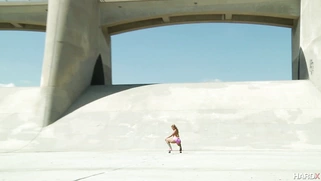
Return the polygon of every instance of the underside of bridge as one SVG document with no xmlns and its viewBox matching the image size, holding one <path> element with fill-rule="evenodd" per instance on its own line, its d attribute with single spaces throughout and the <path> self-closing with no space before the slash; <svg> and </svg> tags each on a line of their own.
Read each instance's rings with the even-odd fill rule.
<svg viewBox="0 0 321 181">
<path fill-rule="evenodd" d="M 244 0 L 239 2 L 219 1 L 211 1 L 207 0 L 193 1 L 187 0 L 183 3 L 176 0 L 171 1 L 157 0 L 152 0 L 122 1 L 115 0 L 111 1 L 101 1 L 96 9 L 99 9 L 99 23 L 102 28 L 107 28 L 110 35 L 146 28 L 158 26 L 187 23 L 215 22 L 246 23 L 261 24 L 286 27 L 293 28 L 300 15 L 300 4 L 299 0 L 291 1 L 289 0 L 275 1 L 260 0 L 262 1 Z M 5 30 L 46 31 L 48 10 L 48 1 L 43 1 L 19 2 L 15 1 L 11 1 L 3 3 L 0 2 L 0 29 Z"/>
<path fill-rule="evenodd" d="M 0 0 L 0 30 L 46 31 L 46 35 L 42 74 L 40 87 L 24 87 L 0 88 L 0 164 L 1 180 L 123 180 L 126 176 L 132 180 L 189 180 L 206 180 L 210 178 L 222 180 L 285 180 L 302 179 L 311 172 L 319 176 L 321 165 L 321 131 L 321 23 L 321 0 L 142 0 L 66 0 L 32 1 Z M 145 28 L 185 23 L 197 23 L 199 22 L 250 23 L 286 27 L 292 29 L 292 81 L 234 82 L 195 83 L 143 85 L 112 85 L 111 35 Z M 176 124 L 179 128 L 183 146 L 183 153 L 175 152 L 176 148 L 173 144 L 174 151 L 169 156 L 164 138 L 171 133 L 170 124 Z"/>
</svg>

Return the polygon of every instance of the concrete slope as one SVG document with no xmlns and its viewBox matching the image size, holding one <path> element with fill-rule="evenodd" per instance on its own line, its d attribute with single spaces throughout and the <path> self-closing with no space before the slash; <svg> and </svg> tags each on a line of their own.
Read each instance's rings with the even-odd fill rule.
<svg viewBox="0 0 321 181">
<path fill-rule="evenodd" d="M 78 101 L 74 104 L 63 118 L 43 129 L 41 133 L 27 146 L 20 151 L 93 151 L 132 150 L 166 150 L 167 146 L 163 140 L 171 133 L 170 124 L 176 124 L 180 131 L 184 150 L 321 150 L 321 110 L 321 94 L 310 81 L 281 81 L 279 82 L 248 82 L 173 84 L 137 85 L 128 86 L 122 85 L 116 86 L 94 86 L 89 88 Z"/>
<path fill-rule="evenodd" d="M 41 97 L 43 91 L 39 88 L 14 88 L 0 88 L 0 152 L 10 152 L 17 151 L 27 145 L 30 141 L 36 137 L 41 130 L 42 126 L 42 118 L 44 110 L 44 101 Z"/>
</svg>

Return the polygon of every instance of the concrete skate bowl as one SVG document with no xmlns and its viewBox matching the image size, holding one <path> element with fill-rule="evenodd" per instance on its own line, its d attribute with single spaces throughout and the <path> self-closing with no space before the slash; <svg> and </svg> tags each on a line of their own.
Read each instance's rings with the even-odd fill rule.
<svg viewBox="0 0 321 181">
<path fill-rule="evenodd" d="M 170 124 L 176 124 L 179 128 L 185 151 L 246 150 L 321 150 L 320 132 L 321 124 L 321 94 L 310 81 L 249 82 L 174 84 L 136 85 L 91 86 L 60 120 L 46 127 L 27 144 L 17 150 L 22 152 L 47 151 L 96 151 L 143 150 L 156 151 L 167 150 L 167 146 L 164 140 L 171 132 Z"/>
</svg>

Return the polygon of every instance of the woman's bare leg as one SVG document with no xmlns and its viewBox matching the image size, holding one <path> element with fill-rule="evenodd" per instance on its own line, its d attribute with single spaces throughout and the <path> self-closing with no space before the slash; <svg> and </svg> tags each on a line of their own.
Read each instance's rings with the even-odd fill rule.
<svg viewBox="0 0 321 181">
<path fill-rule="evenodd" d="M 182 147 L 181 143 L 177 143 L 177 145 L 181 148 L 179 150 L 181 154 L 182 152 Z"/>
<path fill-rule="evenodd" d="M 166 138 L 165 140 L 169 147 L 170 148 L 169 153 L 170 153 L 172 149 L 171 144 L 171 140 L 172 142 L 171 138 Z"/>
<path fill-rule="evenodd" d="M 169 152 L 170 154 L 172 150 L 171 143 L 177 143 L 171 138 L 166 138 L 165 140 L 169 147 L 170 148 Z"/>
<path fill-rule="evenodd" d="M 172 149 L 171 144 L 172 143 L 168 142 L 167 143 L 170 149 L 171 152 Z"/>
</svg>

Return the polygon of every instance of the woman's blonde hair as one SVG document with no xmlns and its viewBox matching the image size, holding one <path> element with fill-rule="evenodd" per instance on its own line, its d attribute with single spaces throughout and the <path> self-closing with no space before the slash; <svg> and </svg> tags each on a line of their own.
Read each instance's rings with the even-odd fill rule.
<svg viewBox="0 0 321 181">
<path fill-rule="evenodd" d="M 179 131 L 176 125 L 174 124 L 170 127 L 174 127 L 177 131 L 178 132 Z"/>
</svg>

